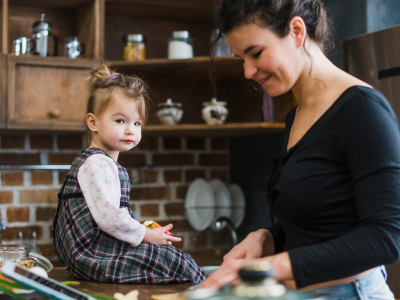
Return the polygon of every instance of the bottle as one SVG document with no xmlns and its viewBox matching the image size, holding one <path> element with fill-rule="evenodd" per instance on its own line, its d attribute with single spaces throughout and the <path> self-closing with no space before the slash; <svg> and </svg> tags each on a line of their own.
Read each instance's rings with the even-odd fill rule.
<svg viewBox="0 0 400 300">
<path fill-rule="evenodd" d="M 124 38 L 125 45 L 124 52 L 123 56 L 124 60 L 131 61 L 141 61 L 146 59 L 146 37 L 145 37 L 141 34 L 130 34 L 125 37 Z"/>
</svg>

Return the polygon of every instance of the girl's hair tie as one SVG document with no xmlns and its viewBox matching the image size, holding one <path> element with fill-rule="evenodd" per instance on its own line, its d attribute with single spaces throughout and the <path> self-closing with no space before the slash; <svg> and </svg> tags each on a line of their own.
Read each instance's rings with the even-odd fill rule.
<svg viewBox="0 0 400 300">
<path fill-rule="evenodd" d="M 115 77 L 114 76 L 110 76 L 110 79 L 115 79 Z"/>
</svg>

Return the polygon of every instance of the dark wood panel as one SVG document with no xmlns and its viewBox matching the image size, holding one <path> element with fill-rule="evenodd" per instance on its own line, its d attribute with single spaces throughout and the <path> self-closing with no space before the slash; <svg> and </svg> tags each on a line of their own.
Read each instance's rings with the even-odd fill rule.
<svg viewBox="0 0 400 300">
<path fill-rule="evenodd" d="M 6 128 L 6 117 L 7 113 L 6 111 L 7 105 L 6 107 L 7 86 L 7 76 L 6 72 L 7 68 L 7 55 L 5 54 L 0 54 L 0 128 L 2 129 Z"/>
<path fill-rule="evenodd" d="M 8 29 L 8 0 L 0 0 L 0 32 L 1 36 L 0 41 L 0 53 L 7 53 Z"/>
<path fill-rule="evenodd" d="M 211 23 L 200 23 L 200 24 L 184 22 L 173 19 L 173 16 L 169 16 L 170 20 L 158 20 L 153 17 L 145 18 L 128 17 L 123 15 L 114 15 L 108 14 L 108 3 L 106 6 L 105 51 L 105 59 L 110 60 L 121 60 L 123 56 L 123 52 L 124 46 L 123 37 L 129 34 L 133 34 L 137 33 L 142 34 L 147 37 L 146 54 L 148 59 L 155 58 L 167 58 L 168 48 L 168 37 L 173 31 L 180 30 L 188 30 L 193 36 L 194 44 L 193 48 L 194 52 L 194 56 L 207 56 L 210 52 L 210 38 L 213 27 Z"/>
<path fill-rule="evenodd" d="M 14 129 L 41 129 L 45 130 L 51 128 L 54 130 L 84 130 L 85 126 L 84 120 L 85 116 L 85 109 L 89 93 L 85 80 L 87 69 L 99 64 L 99 61 L 91 60 L 72 60 L 61 58 L 17 57 L 10 55 L 8 57 L 7 92 L 7 107 L 8 111 L 7 124 L 7 128 Z M 59 116 L 56 118 L 51 116 L 51 111 L 59 109 Z"/>
</svg>

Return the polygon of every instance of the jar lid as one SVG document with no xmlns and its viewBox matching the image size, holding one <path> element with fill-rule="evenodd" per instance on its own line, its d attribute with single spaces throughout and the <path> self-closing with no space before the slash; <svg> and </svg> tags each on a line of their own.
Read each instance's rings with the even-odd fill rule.
<svg viewBox="0 0 400 300">
<path fill-rule="evenodd" d="M 33 252 L 32 251 L 29 255 L 29 257 L 33 259 L 36 263 L 36 265 L 42 268 L 48 273 L 53 269 L 53 265 L 52 264 L 48 259 L 41 255 Z"/>
<path fill-rule="evenodd" d="M 41 21 L 38 21 L 33 24 L 33 30 L 34 32 L 45 31 L 52 31 L 52 27 L 51 23 L 47 22 L 44 21 L 45 14 L 43 12 L 41 15 Z"/>
<path fill-rule="evenodd" d="M 140 43 L 148 41 L 147 40 L 147 38 L 141 34 L 130 34 L 124 37 L 124 42 L 136 42 Z"/>
<path fill-rule="evenodd" d="M 172 99 L 170 98 L 168 98 L 166 102 L 160 103 L 158 105 L 159 108 L 171 108 L 176 107 L 174 108 L 179 108 L 181 107 L 181 103 L 176 103 L 172 102 Z"/>
<path fill-rule="evenodd" d="M 172 38 L 190 38 L 191 36 L 189 32 L 187 31 L 173 31 L 171 35 Z"/>
</svg>

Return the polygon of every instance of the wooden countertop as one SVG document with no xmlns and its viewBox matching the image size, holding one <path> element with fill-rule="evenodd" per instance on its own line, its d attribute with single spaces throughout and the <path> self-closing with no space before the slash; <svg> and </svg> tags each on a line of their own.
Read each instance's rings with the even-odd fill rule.
<svg viewBox="0 0 400 300">
<path fill-rule="evenodd" d="M 126 294 L 133 290 L 139 290 L 139 300 L 147 300 L 151 299 L 151 295 L 158 294 L 166 294 L 179 293 L 193 285 L 193 282 L 164 284 L 122 284 L 102 283 L 79 280 L 69 274 L 65 267 L 63 268 L 55 268 L 50 272 L 49 277 L 58 281 L 76 281 L 80 282 L 80 285 L 76 285 L 70 286 L 85 293 L 112 297 L 116 292 Z"/>
</svg>

